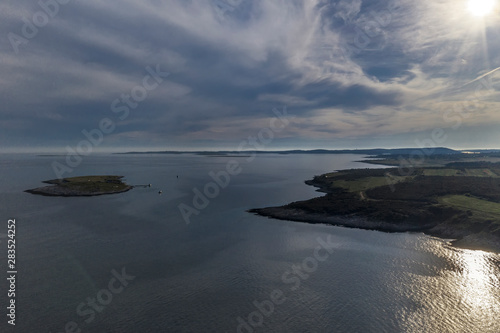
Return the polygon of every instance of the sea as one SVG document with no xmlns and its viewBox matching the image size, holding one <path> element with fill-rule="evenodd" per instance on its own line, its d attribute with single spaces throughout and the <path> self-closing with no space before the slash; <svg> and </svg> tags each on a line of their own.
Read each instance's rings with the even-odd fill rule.
<svg viewBox="0 0 500 333">
<path fill-rule="evenodd" d="M 51 197 L 29 194 L 24 190 L 44 185 L 40 181 L 57 178 L 52 164 L 67 165 L 65 155 L 3 154 L 0 158 L 0 225 L 1 315 L 0 332 L 131 332 L 454 332 L 500 332 L 500 254 L 455 248 L 447 241 L 418 233 L 388 233 L 270 219 L 246 212 L 252 208 L 275 206 L 323 195 L 303 182 L 317 175 L 342 169 L 381 167 L 360 162 L 362 155 L 266 154 L 248 156 L 181 154 L 92 154 L 75 163 L 64 176 L 101 175 L 122 175 L 127 183 L 138 186 L 125 193 L 88 197 Z M 9 240 L 15 240 L 15 252 L 8 252 Z M 8 255 L 16 264 L 8 268 Z"/>
</svg>

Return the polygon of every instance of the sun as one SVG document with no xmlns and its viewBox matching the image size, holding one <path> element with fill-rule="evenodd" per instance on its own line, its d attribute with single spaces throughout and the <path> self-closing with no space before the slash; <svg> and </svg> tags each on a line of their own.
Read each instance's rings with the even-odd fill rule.
<svg viewBox="0 0 500 333">
<path fill-rule="evenodd" d="M 469 0 L 468 3 L 468 9 L 473 15 L 481 17 L 485 16 L 491 13 L 492 12 L 495 5 L 495 0 Z"/>
</svg>

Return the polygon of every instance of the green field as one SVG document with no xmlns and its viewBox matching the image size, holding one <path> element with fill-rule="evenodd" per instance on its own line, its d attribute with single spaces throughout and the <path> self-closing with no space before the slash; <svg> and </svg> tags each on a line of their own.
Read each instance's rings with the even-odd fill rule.
<svg viewBox="0 0 500 333">
<path fill-rule="evenodd" d="M 102 175 L 100 176 L 84 176 L 72 177 L 64 178 L 64 182 L 76 183 L 87 182 L 100 182 L 115 181 L 119 181 L 123 177 L 119 176 L 106 175 Z"/>
<path fill-rule="evenodd" d="M 466 173 L 468 176 L 483 177 L 493 177 L 495 178 L 499 177 L 495 172 L 490 169 L 483 168 L 479 168 L 477 169 L 465 169 Z"/>
<path fill-rule="evenodd" d="M 351 192 L 355 192 L 366 191 L 366 190 L 382 186 L 386 186 L 390 184 L 394 184 L 398 182 L 404 181 L 408 179 L 408 177 L 396 176 L 389 177 L 367 177 L 354 180 L 335 180 L 332 184 L 339 187 L 343 188 Z"/>
<path fill-rule="evenodd" d="M 122 176 L 113 176 L 107 175 L 105 176 L 86 176 L 65 178 L 61 180 L 56 180 L 46 181 L 50 184 L 55 184 L 71 189 L 88 192 L 98 192 L 117 191 L 126 189 L 129 186 L 121 181 Z"/>
<path fill-rule="evenodd" d="M 460 176 L 464 174 L 461 174 L 460 170 L 456 169 L 438 168 L 439 169 L 424 169 L 423 171 L 423 175 L 426 176 Z"/>
<path fill-rule="evenodd" d="M 471 211 L 474 216 L 482 218 L 491 218 L 495 219 L 497 224 L 500 224 L 500 203 L 497 203 L 469 196 L 463 195 L 450 195 L 439 198 L 438 201 L 442 204 L 466 211 Z"/>
<path fill-rule="evenodd" d="M 424 169 L 422 173 L 426 176 L 456 176 L 479 177 L 492 177 L 497 178 L 499 177 L 495 172 L 490 169 L 484 168 L 466 169 L 460 170 L 462 169 L 446 168 L 438 168 L 434 169 Z"/>
</svg>

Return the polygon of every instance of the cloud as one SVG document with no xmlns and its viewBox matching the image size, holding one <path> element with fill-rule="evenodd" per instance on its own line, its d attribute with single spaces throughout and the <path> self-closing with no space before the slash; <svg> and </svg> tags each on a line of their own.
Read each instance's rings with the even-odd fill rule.
<svg viewBox="0 0 500 333">
<path fill-rule="evenodd" d="M 473 83 L 478 81 L 500 70 L 500 67 L 498 67 L 486 73 L 481 75 L 475 79 L 469 82 L 468 82 L 463 86 L 466 86 Z"/>
<path fill-rule="evenodd" d="M 295 124 L 279 135 L 298 146 L 329 138 L 353 140 L 371 135 L 405 135 L 409 138 L 415 133 L 430 131 L 437 126 L 451 126 L 443 119 L 448 109 L 458 109 L 470 101 L 481 100 L 480 112 L 463 120 L 463 126 L 481 126 L 495 120 L 499 101 L 497 70 L 500 63 L 499 12 L 482 20 L 470 15 L 461 3 L 452 0 L 434 1 L 319 0 L 297 1 L 228 1 L 221 8 L 220 1 L 193 0 L 141 1 L 124 0 L 119 4 L 95 0 L 82 2 L 72 1 L 65 5 L 31 38 L 18 46 L 19 52 L 15 53 L 7 33 L 23 36 L 23 25 L 42 9 L 37 3 L 11 2 L 0 4 L 0 29 L 5 32 L 0 40 L 0 98 L 1 141 L 11 144 L 64 147 L 81 139 L 81 130 L 94 127 L 104 117 L 114 117 L 110 104 L 122 94 L 126 94 L 144 78 L 147 66 L 159 66 L 171 75 L 136 108 L 126 120 L 115 119 L 118 129 L 103 142 L 103 147 L 163 145 L 173 141 L 180 147 L 208 142 L 212 145 L 238 143 L 270 117 L 272 108 L 287 105 L 290 112 L 297 116 Z M 476 86 L 479 78 L 489 78 L 490 88 Z"/>
</svg>

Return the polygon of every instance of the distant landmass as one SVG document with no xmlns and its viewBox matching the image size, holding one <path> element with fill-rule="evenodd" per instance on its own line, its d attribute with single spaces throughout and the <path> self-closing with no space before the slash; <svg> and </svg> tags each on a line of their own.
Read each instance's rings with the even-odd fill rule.
<svg viewBox="0 0 500 333">
<path fill-rule="evenodd" d="M 264 154 L 350 154 L 373 155 L 411 155 L 416 153 L 421 154 L 425 154 L 426 156 L 435 155 L 460 154 L 461 151 L 451 149 L 443 147 L 438 147 L 434 148 L 404 148 L 386 149 L 382 148 L 372 149 L 354 149 L 332 150 L 323 149 L 305 150 L 286 150 L 272 151 L 256 150 L 234 151 L 152 151 L 140 152 L 134 151 L 122 153 L 115 153 L 118 154 L 193 154 L 210 155 L 247 154 L 251 153 Z"/>
</svg>

